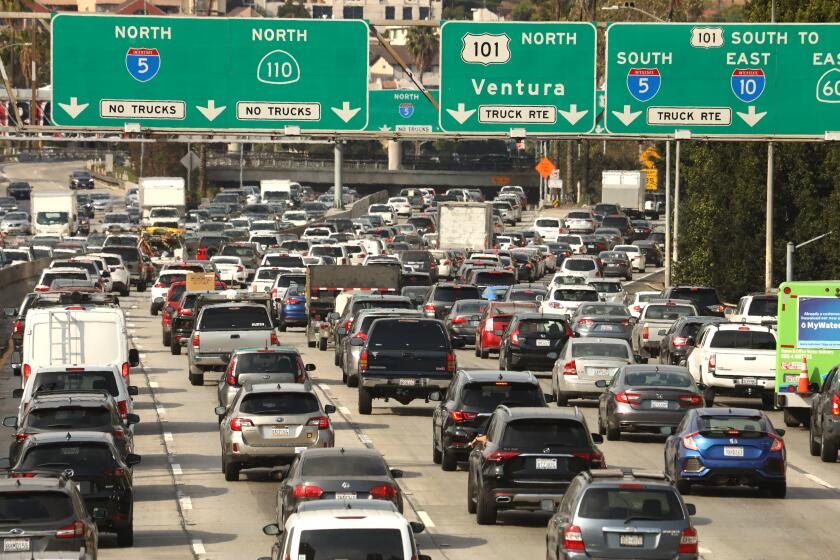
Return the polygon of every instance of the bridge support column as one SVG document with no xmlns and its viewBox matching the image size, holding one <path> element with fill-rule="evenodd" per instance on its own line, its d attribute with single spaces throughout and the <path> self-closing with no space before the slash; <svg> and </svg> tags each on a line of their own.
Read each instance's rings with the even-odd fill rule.
<svg viewBox="0 0 840 560">
<path fill-rule="evenodd" d="M 388 140 L 388 170 L 391 171 L 399 170 L 402 168 L 401 164 L 402 146 L 399 140 Z"/>
</svg>

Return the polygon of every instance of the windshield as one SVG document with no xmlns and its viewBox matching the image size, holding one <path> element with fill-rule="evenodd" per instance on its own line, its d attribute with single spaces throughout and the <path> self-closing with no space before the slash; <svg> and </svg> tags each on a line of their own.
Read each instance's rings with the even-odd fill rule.
<svg viewBox="0 0 840 560">
<path fill-rule="evenodd" d="M 702 431 L 717 431 L 726 432 L 730 430 L 736 430 L 740 432 L 754 432 L 756 431 L 765 432 L 769 431 L 765 425 L 765 422 L 761 416 L 736 416 L 716 415 L 714 416 L 701 416 L 698 418 Z"/>
<path fill-rule="evenodd" d="M 369 345 L 373 351 L 384 349 L 405 348 L 415 350 L 441 350 L 447 348 L 448 337 L 439 323 L 419 320 L 379 320 L 373 330 L 369 339 Z"/>
<path fill-rule="evenodd" d="M 109 371 L 84 371 L 80 372 L 41 372 L 36 374 L 33 393 L 40 391 L 65 391 L 88 390 L 107 390 L 109 394 L 115 397 L 119 396 L 119 392 L 114 374 Z"/>
<path fill-rule="evenodd" d="M 465 386 L 462 393 L 462 405 L 481 411 L 491 411 L 501 404 L 520 406 L 533 406 L 542 407 L 544 402 L 542 396 L 542 391 L 538 385 L 527 383 L 512 383 L 501 381 L 470 383 Z"/>
<path fill-rule="evenodd" d="M 475 276 L 475 283 L 481 285 L 508 286 L 516 283 L 516 279 L 514 273 L 508 272 L 478 272 Z"/>
<path fill-rule="evenodd" d="M 156 208 L 151 210 L 149 216 L 152 217 L 159 217 L 176 218 L 179 216 L 178 211 L 174 209 L 164 208 Z"/>
<path fill-rule="evenodd" d="M 300 359 L 297 355 L 279 352 L 270 352 L 253 352 L 238 354 L 236 357 L 236 373 L 291 373 L 297 375 L 300 371 L 299 363 Z"/>
<path fill-rule="evenodd" d="M 245 246 L 225 245 L 220 252 L 220 255 L 227 256 L 248 257 L 252 257 L 255 255 L 255 251 L 253 247 L 249 246 Z"/>
<path fill-rule="evenodd" d="M 562 288 L 564 289 L 556 289 L 552 295 L 552 299 L 559 301 L 575 301 L 573 302 L 582 301 L 590 301 L 595 302 L 599 301 L 599 297 L 597 291 L 593 290 L 585 290 Z"/>
<path fill-rule="evenodd" d="M 645 318 L 652 320 L 668 320 L 673 321 L 681 317 L 696 314 L 693 308 L 688 306 L 670 305 L 647 305 L 645 312 Z"/>
<path fill-rule="evenodd" d="M 259 269 L 256 274 L 256 280 L 274 280 L 282 271 L 278 270 L 266 269 Z"/>
<path fill-rule="evenodd" d="M 560 223 L 558 219 L 548 219 L 542 218 L 544 219 L 538 219 L 535 223 L 536 227 L 551 228 L 560 228 Z"/>
<path fill-rule="evenodd" d="M 468 299 L 480 299 L 480 294 L 478 288 L 474 286 L 464 286 L 460 287 L 448 286 L 438 286 L 435 290 L 433 296 L 429 299 L 432 301 L 446 303 L 452 303 L 459 300 Z"/>
<path fill-rule="evenodd" d="M 281 274 L 276 280 L 275 287 L 290 287 L 293 283 L 301 286 L 305 285 L 306 278 L 305 275 L 297 275 Z"/>
<path fill-rule="evenodd" d="M 538 296 L 545 296 L 545 290 L 537 289 L 521 289 L 513 290 L 512 288 L 507 297 L 507 301 L 526 302 L 531 302 L 536 301 Z"/>
<path fill-rule="evenodd" d="M 356 455 L 351 452 L 343 455 L 339 458 L 334 455 L 312 456 L 306 456 L 301 467 L 301 473 L 302 477 L 334 476 L 349 477 L 354 476 L 379 477 L 387 475 L 386 465 L 382 457 L 369 455 Z"/>
<path fill-rule="evenodd" d="M 769 350 L 776 351 L 776 338 L 769 332 L 764 331 L 738 330 L 721 330 L 714 334 L 710 344 L 710 348 L 731 349 Z"/>
<path fill-rule="evenodd" d="M 529 418 L 510 422 L 505 429 L 500 446 L 509 449 L 521 449 L 554 447 L 589 447 L 588 435 L 581 422 L 575 421 L 552 419 L 537 419 Z"/>
<path fill-rule="evenodd" d="M 598 292 L 603 293 L 619 293 L 622 289 L 621 284 L 614 282 L 589 282 L 589 285 L 595 288 Z"/>
<path fill-rule="evenodd" d="M 399 529 L 377 529 L 356 528 L 352 529 L 321 529 L 305 530 L 301 532 L 297 553 L 294 558 L 297 560 L 407 560 L 403 551 L 402 535 Z"/>
<path fill-rule="evenodd" d="M 310 256 L 331 256 L 339 258 L 343 256 L 343 252 L 341 247 L 331 246 L 314 246 L 310 251 Z"/>
<path fill-rule="evenodd" d="M 59 225 L 68 223 L 68 218 L 69 214 L 66 212 L 38 212 L 36 215 L 36 222 L 41 225 Z"/>
<path fill-rule="evenodd" d="M 579 315 L 594 316 L 624 317 L 628 315 L 627 309 L 623 306 L 619 305 L 598 304 L 594 305 L 582 305 L 579 310 Z"/>
<path fill-rule="evenodd" d="M 82 280 L 88 280 L 89 277 L 85 271 L 73 272 L 68 271 L 66 272 L 45 272 L 42 277 L 40 284 L 46 286 L 50 286 L 55 280 L 59 279 Z"/>
<path fill-rule="evenodd" d="M 592 488 L 588 489 L 581 500 L 578 516 L 588 519 L 608 519 L 621 520 L 637 517 L 641 520 L 674 521 L 684 519 L 684 513 L 674 489 L 648 489 L 641 485 L 621 485 L 617 488 Z"/>
<path fill-rule="evenodd" d="M 563 268 L 570 271 L 588 271 L 595 270 L 596 266 L 595 262 L 589 259 L 567 259 L 563 264 Z"/>
<path fill-rule="evenodd" d="M 271 323 L 265 308 L 259 307 L 222 307 L 205 309 L 203 313 L 200 330 L 216 330 L 225 331 L 248 330 L 265 330 L 271 328 Z"/>
<path fill-rule="evenodd" d="M 57 429 L 73 429 L 84 430 L 110 427 L 112 423 L 112 417 L 110 412 L 106 407 L 61 406 L 56 408 L 36 408 L 31 410 L 27 417 L 27 427 L 46 430 Z"/>
<path fill-rule="evenodd" d="M 676 288 L 671 291 L 671 299 L 681 299 L 690 301 L 702 307 L 716 306 L 720 305 L 720 301 L 715 291 L 710 288 Z"/>
<path fill-rule="evenodd" d="M 246 395 L 239 407 L 239 412 L 244 414 L 271 415 L 289 415 L 306 414 L 319 412 L 320 408 L 317 398 L 313 395 L 308 393 L 256 393 Z"/>
<path fill-rule="evenodd" d="M 30 449 L 19 463 L 20 467 L 24 469 L 34 469 L 39 467 L 54 468 L 70 468 L 79 472 L 89 472 L 93 469 L 99 469 L 103 467 L 113 467 L 117 466 L 116 460 L 108 446 L 99 444 L 78 444 L 70 442 L 39 445 Z"/>
<path fill-rule="evenodd" d="M 131 218 L 126 214 L 107 214 L 103 219 L 104 222 L 111 223 L 129 223 Z"/>
<path fill-rule="evenodd" d="M 3 253 L 4 256 L 7 261 L 29 261 L 29 253 L 25 251 L 4 250 Z"/>
<path fill-rule="evenodd" d="M 533 336 L 539 334 L 543 334 L 555 337 L 562 336 L 566 331 L 566 325 L 562 320 L 542 319 L 536 319 L 532 320 L 521 320 L 518 326 L 519 332 L 521 336 Z"/>
<path fill-rule="evenodd" d="M 750 304 L 746 314 L 756 316 L 768 316 L 777 317 L 778 305 L 776 298 L 754 298 Z"/>
<path fill-rule="evenodd" d="M 572 358 L 608 358 L 629 359 L 629 350 L 628 346 L 624 344 L 608 343 L 579 343 L 575 342 L 572 347 Z"/>
</svg>

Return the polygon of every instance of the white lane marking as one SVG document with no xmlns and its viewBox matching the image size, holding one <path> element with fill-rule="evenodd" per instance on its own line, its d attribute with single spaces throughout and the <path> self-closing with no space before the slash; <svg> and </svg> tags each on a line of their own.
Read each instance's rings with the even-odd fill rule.
<svg viewBox="0 0 840 560">
<path fill-rule="evenodd" d="M 136 328 L 136 324 L 134 323 L 127 323 L 127 327 L 132 329 Z"/>
<path fill-rule="evenodd" d="M 179 502 L 182 510 L 189 510 L 193 509 L 191 498 L 187 496 L 183 496 L 179 497 Z"/>
<path fill-rule="evenodd" d="M 701 554 L 712 554 L 711 550 L 701 547 L 699 547 L 697 551 Z"/>
<path fill-rule="evenodd" d="M 139 307 L 136 305 L 132 305 L 131 304 L 130 309 L 136 309 Z"/>
<path fill-rule="evenodd" d="M 156 409 L 157 414 L 160 416 L 162 416 L 166 414 L 165 408 L 161 407 L 162 406 L 157 406 Z"/>
<path fill-rule="evenodd" d="M 331 393 L 331 388 L 329 385 L 323 384 L 319 384 L 319 387 L 324 391 L 329 393 L 330 391 Z"/>
<path fill-rule="evenodd" d="M 157 388 L 159 387 L 159 383 L 155 381 L 150 381 L 149 384 L 150 388 Z"/>
<path fill-rule="evenodd" d="M 373 444 L 371 439 L 368 435 L 359 433 L 361 434 L 357 434 L 357 436 L 361 443 L 365 444 L 365 445 L 369 444 Z"/>
<path fill-rule="evenodd" d="M 343 406 L 339 406 L 338 409 L 340 413 L 346 416 L 349 416 L 351 413 L 349 409 L 347 407 Z"/>
<path fill-rule="evenodd" d="M 430 516 L 424 511 L 417 510 L 417 515 L 427 528 L 434 528 L 435 525 Z"/>
<path fill-rule="evenodd" d="M 171 466 L 173 476 L 179 476 L 183 474 L 180 464 L 174 464 L 174 462 Z"/>
<path fill-rule="evenodd" d="M 205 547 L 200 539 L 193 539 L 192 542 L 192 547 L 194 554 L 198 555 L 202 555 L 206 554 Z"/>
<path fill-rule="evenodd" d="M 173 434 L 170 432 L 164 432 L 164 440 L 167 442 L 173 442 L 174 440 Z"/>
<path fill-rule="evenodd" d="M 145 360 L 146 356 L 146 354 L 144 353 L 139 353 L 139 357 L 141 360 Z"/>
<path fill-rule="evenodd" d="M 807 473 L 803 473 L 805 477 L 809 479 L 817 484 L 829 489 L 831 489 L 834 487 L 830 483 L 810 473 L 805 472 Z"/>
</svg>

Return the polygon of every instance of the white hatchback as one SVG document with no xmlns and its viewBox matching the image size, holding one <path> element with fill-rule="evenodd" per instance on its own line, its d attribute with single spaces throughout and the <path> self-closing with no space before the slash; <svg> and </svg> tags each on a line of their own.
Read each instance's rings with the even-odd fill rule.
<svg viewBox="0 0 840 560">
<path fill-rule="evenodd" d="M 546 217 L 538 217 L 534 222 L 533 228 L 544 240 L 551 241 L 556 241 L 560 234 L 565 233 L 561 219 L 552 217 Z"/>
<path fill-rule="evenodd" d="M 600 297 L 597 291 L 593 286 L 587 285 L 563 285 L 553 289 L 550 294 L 541 304 L 540 311 L 546 314 L 556 314 L 571 315 L 582 303 L 589 302 L 600 302 Z"/>
<path fill-rule="evenodd" d="M 392 197 L 388 199 L 387 204 L 391 206 L 395 211 L 398 216 L 405 217 L 411 217 L 412 209 L 409 201 L 407 197 Z"/>
</svg>

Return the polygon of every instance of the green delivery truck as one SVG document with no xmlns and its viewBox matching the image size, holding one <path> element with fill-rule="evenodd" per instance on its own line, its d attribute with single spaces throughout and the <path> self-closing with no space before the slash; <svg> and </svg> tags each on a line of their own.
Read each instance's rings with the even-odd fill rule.
<svg viewBox="0 0 840 560">
<path fill-rule="evenodd" d="M 840 364 L 840 280 L 788 282 L 780 284 L 778 295 L 778 309 L 776 367 L 776 405 L 784 411 L 784 423 L 790 427 L 809 424 L 812 395 L 818 392 L 823 380 L 831 369 Z M 808 377 L 808 391 L 800 391 L 799 380 L 803 369 Z"/>
</svg>

